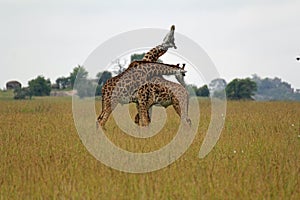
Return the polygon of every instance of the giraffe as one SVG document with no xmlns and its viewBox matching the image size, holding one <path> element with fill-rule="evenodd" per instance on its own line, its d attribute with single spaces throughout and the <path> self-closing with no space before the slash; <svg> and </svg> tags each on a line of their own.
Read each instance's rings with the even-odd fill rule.
<svg viewBox="0 0 300 200">
<path fill-rule="evenodd" d="M 136 123 L 142 126 L 148 126 L 151 120 L 149 116 L 149 109 L 154 105 L 160 105 L 166 108 L 172 104 L 174 108 L 179 117 L 190 125 L 192 123 L 188 117 L 188 108 L 189 100 L 188 93 L 184 86 L 186 86 L 182 77 L 185 75 L 183 74 L 179 75 L 175 75 L 177 80 L 182 84 L 176 83 L 166 80 L 162 77 L 158 76 L 153 77 L 150 82 L 144 84 L 133 94 L 133 98 L 132 102 L 137 104 L 138 113 L 135 117 L 135 123 Z"/>
<path fill-rule="evenodd" d="M 98 125 L 104 128 L 106 122 L 109 116 L 116 106 L 119 103 L 123 104 L 133 102 L 132 95 L 139 87 L 148 82 L 155 76 L 162 75 L 174 75 L 187 72 L 178 65 L 174 65 L 158 63 L 154 62 L 142 61 L 133 61 L 125 71 L 118 75 L 108 80 L 107 81 L 102 88 L 102 111 L 97 119 Z"/>
<path fill-rule="evenodd" d="M 185 122 L 189 125 L 191 125 L 191 121 L 188 117 L 188 106 L 189 102 L 188 93 L 186 89 L 181 85 L 167 80 L 163 80 L 159 77 L 153 77 L 149 83 L 142 85 L 134 95 L 135 96 L 133 101 L 137 104 L 138 113 L 135 117 L 135 123 L 136 123 L 142 126 L 148 126 L 151 120 L 149 114 L 149 109 L 154 105 L 158 105 L 162 106 L 166 108 L 172 104 L 176 112 L 179 116 L 183 122 Z"/>
<path fill-rule="evenodd" d="M 175 83 L 167 80 L 162 77 L 162 75 L 156 76 L 151 79 L 151 82 L 142 85 L 134 95 L 133 100 L 137 105 L 138 113 L 135 117 L 135 123 L 140 125 L 145 126 L 149 125 L 151 119 L 149 115 L 149 109 L 154 105 L 160 105 L 166 108 L 172 104 L 176 112 L 181 118 L 183 120 L 189 124 L 192 124 L 188 116 L 188 107 L 189 101 L 188 94 L 185 88 L 185 85 L 183 77 L 186 74 L 182 73 L 180 74 L 176 74 L 175 76 L 177 80 L 180 84 Z M 164 39 L 162 44 L 157 46 L 153 48 L 145 54 L 142 60 L 152 62 L 157 62 L 158 58 L 167 52 L 168 48 L 174 47 L 175 49 L 177 48 L 174 42 L 174 32 L 176 26 L 172 25 L 171 30 Z"/>
</svg>

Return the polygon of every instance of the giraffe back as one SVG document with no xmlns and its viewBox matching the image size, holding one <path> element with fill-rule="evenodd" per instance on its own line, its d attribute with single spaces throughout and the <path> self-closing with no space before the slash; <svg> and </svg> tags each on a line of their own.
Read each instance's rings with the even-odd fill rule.
<svg viewBox="0 0 300 200">
<path fill-rule="evenodd" d="M 138 88 L 152 79 L 153 77 L 158 76 L 163 74 L 167 75 L 178 74 L 182 72 L 182 70 L 179 66 L 175 65 L 169 65 L 165 64 L 148 62 L 144 61 L 133 61 L 130 65 L 126 70 L 117 76 L 110 79 L 105 83 L 102 89 L 103 101 L 109 101 L 112 95 L 119 99 L 119 102 L 122 103 L 130 102 L 131 96 Z"/>
</svg>

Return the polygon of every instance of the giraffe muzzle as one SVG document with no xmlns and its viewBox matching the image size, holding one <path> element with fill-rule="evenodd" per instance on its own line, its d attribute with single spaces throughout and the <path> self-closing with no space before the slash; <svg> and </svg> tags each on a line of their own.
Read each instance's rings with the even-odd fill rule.
<svg viewBox="0 0 300 200">
<path fill-rule="evenodd" d="M 180 69 L 179 72 L 179 74 L 185 74 L 187 71 L 183 69 Z"/>
</svg>

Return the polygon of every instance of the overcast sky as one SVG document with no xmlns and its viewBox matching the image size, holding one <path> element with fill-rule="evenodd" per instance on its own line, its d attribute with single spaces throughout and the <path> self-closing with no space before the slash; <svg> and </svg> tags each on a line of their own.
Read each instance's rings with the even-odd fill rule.
<svg viewBox="0 0 300 200">
<path fill-rule="evenodd" d="M 7 80 L 19 80 L 23 85 L 27 85 L 28 80 L 32 79 L 42 74 L 53 82 L 60 76 L 68 76 L 72 69 L 79 64 L 83 64 L 88 55 L 100 44 L 113 36 L 123 32 L 143 28 L 152 28 L 169 29 L 170 25 L 176 24 L 176 31 L 189 37 L 199 44 L 207 53 L 215 64 L 220 74 L 227 82 L 237 77 L 241 78 L 248 77 L 255 73 L 262 77 L 279 77 L 288 82 L 295 88 L 300 88 L 300 62 L 296 62 L 296 56 L 300 54 L 300 0 L 294 0 L 255 0 L 249 1 L 231 0 L 227 1 L 187 0 L 183 1 L 175 0 L 151 0 L 147 1 L 133 0 L 122 1 L 112 0 L 101 1 L 97 0 L 62 0 L 58 1 L 50 0 L 0 0 L 0 65 L 1 69 L 0 76 L 0 88 L 4 88 Z"/>
</svg>

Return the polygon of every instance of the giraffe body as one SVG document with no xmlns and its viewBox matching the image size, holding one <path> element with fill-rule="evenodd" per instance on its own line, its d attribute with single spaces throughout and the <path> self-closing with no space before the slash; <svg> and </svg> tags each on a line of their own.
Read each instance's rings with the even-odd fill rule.
<svg viewBox="0 0 300 200">
<path fill-rule="evenodd" d="M 161 75 L 174 75 L 186 72 L 177 65 L 170 65 L 152 62 L 142 61 L 133 61 L 126 70 L 117 76 L 110 79 L 105 83 L 102 89 L 102 111 L 97 119 L 100 126 L 104 127 L 105 124 L 109 116 L 116 106 L 119 103 L 123 104 L 132 102 L 133 100 L 132 96 L 136 90 L 143 85 L 151 80 L 153 77 Z"/>
<path fill-rule="evenodd" d="M 173 105 L 174 109 L 181 119 L 182 121 L 187 123 L 190 125 L 191 121 L 188 117 L 188 108 L 189 100 L 188 93 L 185 88 L 181 85 L 161 78 L 162 77 L 153 77 L 150 82 L 143 85 L 138 89 L 134 96 L 133 102 L 137 103 L 138 113 L 135 117 L 135 123 L 136 123 L 142 126 L 148 126 L 151 120 L 149 113 L 149 109 L 154 105 L 158 105 L 162 106 L 166 108 L 171 105 Z"/>
</svg>

